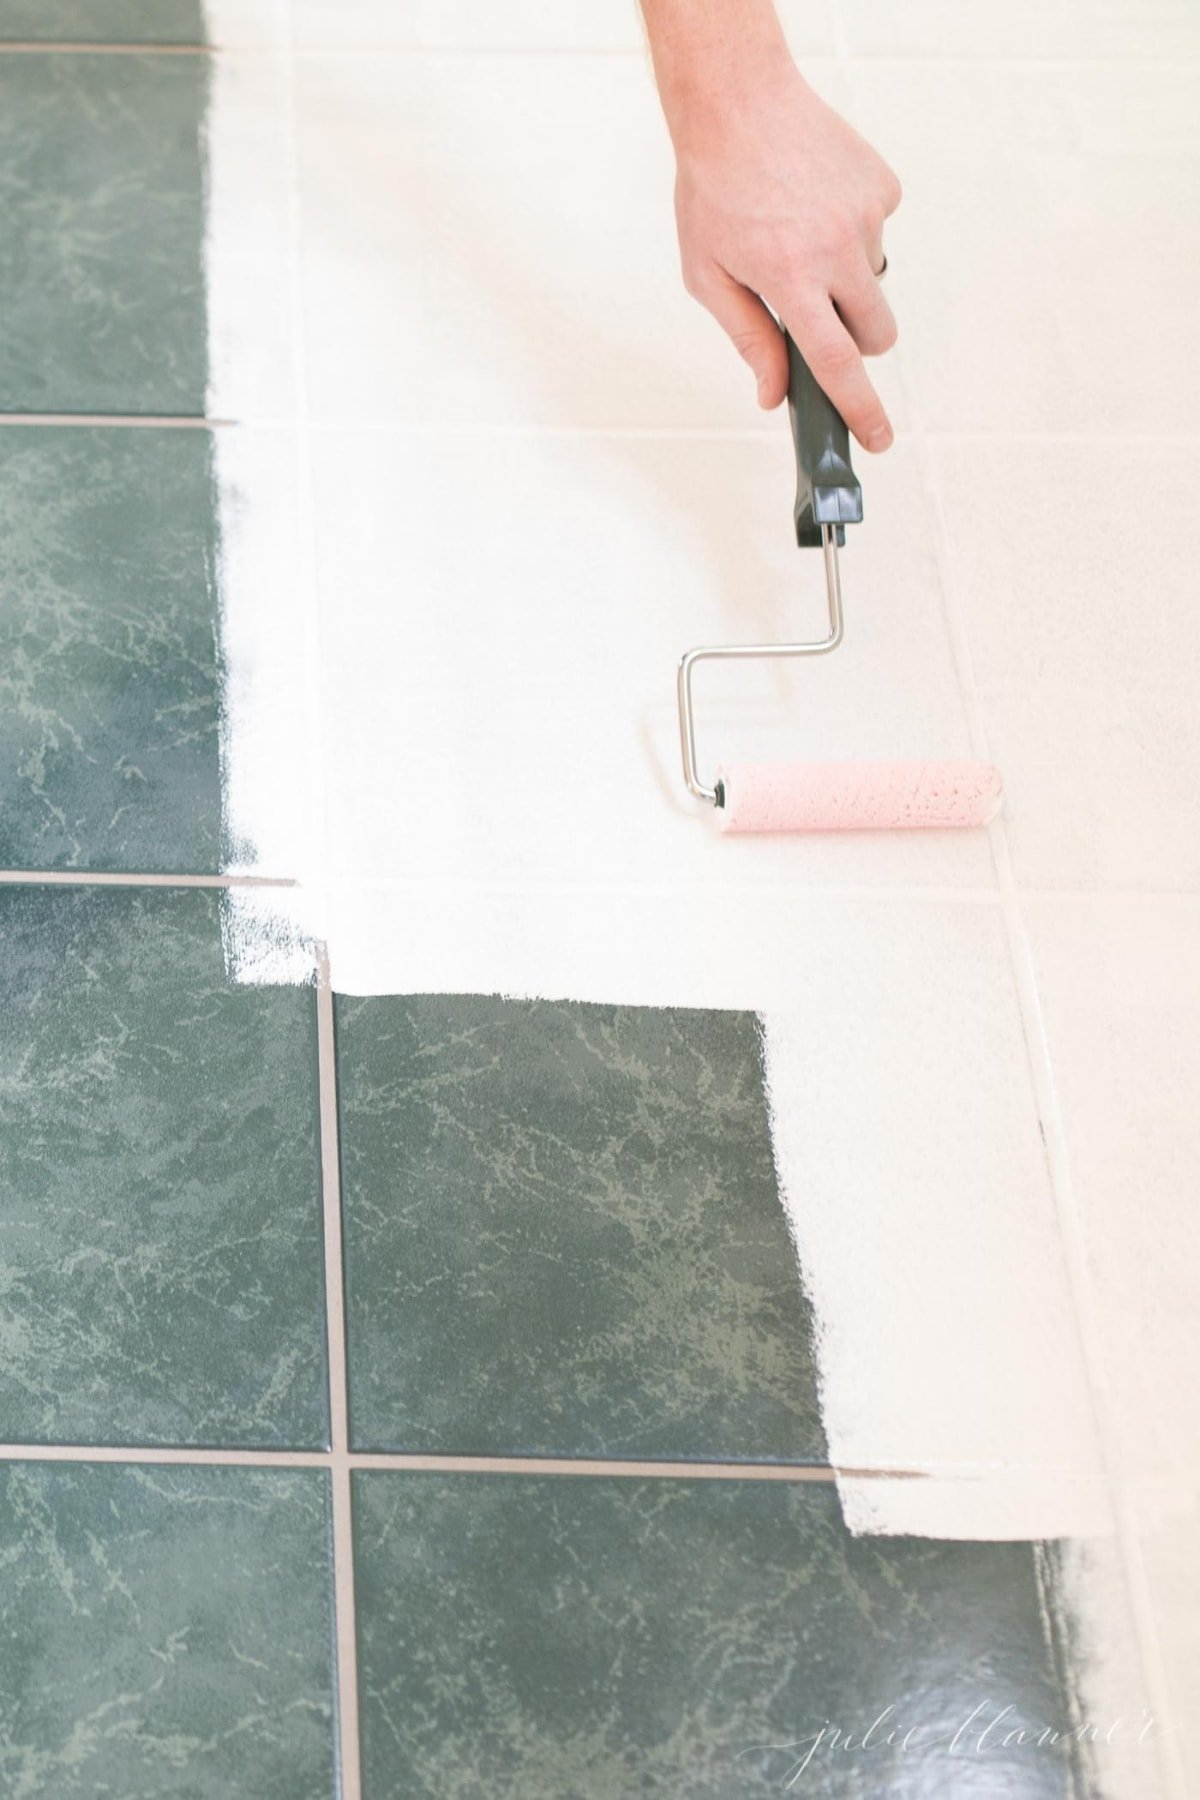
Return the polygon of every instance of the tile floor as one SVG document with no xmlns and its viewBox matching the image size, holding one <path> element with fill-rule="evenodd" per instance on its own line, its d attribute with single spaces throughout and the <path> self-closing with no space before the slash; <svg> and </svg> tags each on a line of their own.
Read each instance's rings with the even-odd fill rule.
<svg viewBox="0 0 1200 1800">
<path fill-rule="evenodd" d="M 1078 1337 L 1102 1407 L 1119 1511 L 1118 1587 L 1136 1619 L 1136 1677 L 1116 1703 L 1162 1716 L 1158 1748 L 1118 1771 L 1106 1745 L 1018 1740 L 1085 1717 L 1083 1625 L 1063 1609 L 1068 1545 L 852 1537 L 829 1469 L 813 1299 L 797 1279 L 772 1154 L 757 1019 L 747 1010 L 499 1000 L 470 994 L 335 999 L 324 963 L 307 987 L 246 986 L 229 975 L 224 873 L 239 857 L 222 814 L 224 634 L 213 395 L 256 443 L 287 423 L 276 358 L 303 349 L 318 485 L 347 490 L 323 566 L 349 560 L 376 482 L 448 511 L 472 455 L 492 469 L 500 590 L 529 579 L 506 495 L 553 479 L 582 520 L 541 546 L 563 572 L 599 480 L 606 516 L 636 519 L 590 578 L 654 583 L 653 557 L 744 570 L 777 442 L 748 417 L 742 372 L 679 292 L 667 222 L 668 167 L 629 4 L 402 0 L 197 6 L 194 0 L 0 0 L 0 867 L 6 1002 L 0 1040 L 0 1787 L 20 1798 L 504 1795 L 551 1800 L 649 1794 L 1184 1796 L 1197 1776 L 1194 1449 L 1149 1397 L 1175 1389 L 1186 1416 L 1200 1366 L 1192 1315 L 1200 1247 L 1178 1200 L 1195 1186 L 1197 1026 L 1195 464 L 1196 16 L 1184 4 L 1067 0 L 1005 14 L 857 0 L 782 9 L 812 78 L 882 143 L 907 180 L 893 257 L 906 360 L 882 374 L 902 435 L 874 490 L 887 531 L 863 552 L 913 587 L 902 612 L 864 621 L 864 655 L 836 679 L 877 683 L 849 732 L 890 742 L 919 723 L 997 750 L 1010 784 L 1010 823 L 992 847 L 945 845 L 923 877 L 892 848 L 813 861 L 804 985 L 827 1002 L 837 1058 L 809 1140 L 844 1194 L 1053 1200 L 1086 1278 Z M 247 191 L 271 341 L 236 367 L 213 337 L 204 275 L 207 134 L 217 74 L 261 110 L 299 201 L 304 345 L 294 344 L 270 189 Z M 407 578 L 460 592 L 470 571 L 411 534 L 397 550 Z M 935 937 L 957 973 L 915 1034 L 904 1020 Z M 394 205 L 338 183 L 331 147 L 350 142 L 381 169 Z M 1125 325 L 1151 297 L 1157 327 L 1126 357 Z M 870 1089 L 888 1128 L 867 1145 L 854 1107 Z M 708 526 L 675 544 L 660 517 L 700 512 Z M 837 947 L 862 971 L 835 1014 Z M 836 685 L 815 704 L 824 730 L 848 707 Z M 486 431 L 528 428 L 498 464 Z M 979 1002 L 937 1026 L 963 988 Z M 581 876 L 608 851 L 581 843 Z"/>
</svg>

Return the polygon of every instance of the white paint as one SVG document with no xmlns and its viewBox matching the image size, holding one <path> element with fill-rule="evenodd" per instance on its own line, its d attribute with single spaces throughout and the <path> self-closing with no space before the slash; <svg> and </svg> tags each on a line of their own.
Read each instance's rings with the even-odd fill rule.
<svg viewBox="0 0 1200 1800">
<path fill-rule="evenodd" d="M 667 221 L 669 170 L 651 93 L 635 58 L 455 55 L 216 59 L 209 254 L 216 415 L 299 424 L 221 436 L 229 815 L 244 867 L 300 877 L 298 890 L 229 896 L 230 957 L 242 979 L 307 979 L 321 937 L 342 991 L 492 991 L 763 1011 L 781 1176 L 818 1319 L 826 1428 L 839 1463 L 896 1470 L 894 1481 L 839 1483 L 853 1530 L 1006 1537 L 1071 1532 L 1105 1546 L 1111 1488 L 1102 1470 L 991 859 L 982 837 L 731 844 L 709 832 L 679 786 L 671 675 L 685 645 L 816 625 L 821 577 L 788 543 L 789 459 L 781 424 L 754 415 L 744 374 L 680 293 Z M 1026 171 L 976 154 L 915 183 L 948 212 L 907 201 L 892 296 L 919 324 L 918 378 L 944 422 L 1103 430 L 1111 391 L 1123 424 L 1145 422 L 1141 395 L 1095 350 L 1111 327 L 1093 307 L 1074 361 L 1056 334 L 1078 285 L 1076 262 L 1042 255 L 1030 317 L 1012 312 L 1023 245 L 1055 245 L 1055 214 L 1039 201 L 1028 241 Z M 1064 494 L 1049 477 L 1024 488 L 1018 445 L 997 484 L 966 442 L 948 502 L 971 583 L 966 631 L 988 661 L 1081 659 L 1051 718 L 1008 717 L 999 685 L 984 684 L 978 709 L 988 733 L 1005 731 L 1014 845 L 1033 844 L 1042 877 L 1078 886 L 1119 874 L 1121 843 L 1042 780 L 1088 742 L 1088 695 L 1113 720 L 1113 670 L 1132 646 L 1142 699 L 1160 667 L 1168 698 L 1188 666 L 1114 606 L 1056 604 L 1076 579 L 1073 552 L 1050 564 Z M 835 660 L 800 672 L 724 671 L 700 697 L 701 755 L 964 754 L 971 743 L 931 544 L 938 524 L 904 440 L 883 464 L 865 464 L 869 518 L 845 557 L 849 641 Z M 1123 218 L 1144 177 L 1178 148 L 1137 138 L 1163 119 L 1110 106 L 1113 74 L 1079 68 L 1056 85 L 1005 71 L 1004 96 L 1040 155 L 1074 157 L 1071 194 L 1105 193 Z M 1147 779 L 1121 790 L 1121 833 L 1135 815 L 1161 875 L 1190 878 L 1189 845 L 1166 837 L 1146 754 Z M 873 76 L 899 142 L 928 136 L 930 72 L 889 67 Z M 1118 1410 L 1167 1441 L 1175 1307 L 1149 1382 Z M 1084 1206 L 1104 1172 L 1086 1153 L 1092 1121 L 1121 1121 L 1121 1086 L 1074 1091 Z M 1168 1611 L 1181 1529 L 1145 1523 L 1155 1608 Z M 1173 1212 L 1196 1167 L 1161 1158 L 1163 1254 L 1183 1243 Z M 990 76 L 958 68 L 952 86 L 965 137 L 986 113 Z M 1114 1365 L 1146 1319 L 1145 1298 L 1112 1309 Z M 1002 235 L 971 231 L 985 180 L 1023 199 L 991 208 Z M 1018 590 L 1030 541 L 1048 553 L 1046 587 Z M 1187 1700 L 1197 1663 L 1177 1630 L 1170 1670 Z M 1176 359 L 1167 335 L 1151 344 L 1155 395 Z M 1106 1600 L 1094 1638 L 1125 1645 Z M 906 269 L 924 270 L 919 305 L 903 306 Z M 298 70 L 295 169 L 286 74 Z M 1109 1291 L 1127 1294 L 1118 1231 Z M 982 317 L 996 367 L 976 357 Z M 407 28 L 391 6 L 369 28 Z M 1153 208 L 1136 242 L 1155 250 Z M 1074 1053 L 1052 1042 L 1056 1075 Z"/>
<path fill-rule="evenodd" d="M 223 672 L 223 807 L 229 872 L 314 880 L 319 830 L 315 797 L 318 775 L 316 749 L 309 727 L 309 699 L 306 684 L 307 624 L 295 526 L 295 487 L 290 440 L 282 433 L 234 428 L 214 433 L 214 463 L 220 503 L 219 581 Z"/>
<path fill-rule="evenodd" d="M 311 892 L 299 889 L 234 888 L 221 892 L 221 925 L 226 965 L 233 980 L 250 985 L 308 985 L 317 971 L 320 935 Z"/>
<path fill-rule="evenodd" d="M 806 1004 L 764 1018 L 764 1048 L 779 1182 L 816 1320 L 823 1417 L 833 1462 L 842 1467 L 921 1472 L 933 1480 L 897 1481 L 878 1493 L 852 1480 L 843 1485 L 848 1520 L 859 1530 L 1026 1537 L 1104 1528 L 1103 1479 L 1086 1373 L 1076 1336 L 1054 1202 L 1022 1050 L 1021 1028 L 999 918 L 956 914 L 935 924 L 918 913 L 909 932 L 892 926 L 876 944 L 857 942 L 808 971 Z"/>
<path fill-rule="evenodd" d="M 288 233 L 290 180 L 284 124 L 288 89 L 286 64 L 275 55 L 218 55 L 209 59 L 210 96 L 205 136 L 206 220 L 205 262 L 207 298 L 209 378 L 207 415 L 216 420 L 291 418 L 294 387 L 291 276 Z"/>
<path fill-rule="evenodd" d="M 256 49 L 277 47 L 285 38 L 287 8 L 292 0 L 203 0 L 206 43 L 222 49 Z"/>
<path fill-rule="evenodd" d="M 644 46 L 644 30 L 637 0 L 524 0 L 423 0 L 291 0 L 299 48 L 330 51 L 419 49 L 628 52 L 637 54 Z M 828 10 L 804 0 L 781 0 L 779 11 L 796 55 L 827 54 L 832 44 Z M 220 0 L 223 7 L 237 0 Z"/>
</svg>

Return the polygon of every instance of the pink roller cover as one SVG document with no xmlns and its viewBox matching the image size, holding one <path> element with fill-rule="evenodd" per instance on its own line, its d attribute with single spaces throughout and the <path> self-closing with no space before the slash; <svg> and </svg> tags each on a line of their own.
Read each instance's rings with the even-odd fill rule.
<svg viewBox="0 0 1200 1800">
<path fill-rule="evenodd" d="M 756 764 L 737 766 L 721 774 L 725 804 L 716 810 L 722 830 L 734 832 L 815 832 L 963 827 L 987 825 L 1001 809 L 1002 785 L 998 769 L 975 759 L 954 761 L 850 762 L 808 765 Z"/>
</svg>

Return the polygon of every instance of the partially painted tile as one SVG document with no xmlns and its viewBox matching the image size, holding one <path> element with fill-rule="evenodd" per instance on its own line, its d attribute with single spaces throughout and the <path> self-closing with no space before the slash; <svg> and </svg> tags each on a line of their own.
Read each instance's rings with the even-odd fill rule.
<svg viewBox="0 0 1200 1800">
<path fill-rule="evenodd" d="M 817 1321 L 823 1419 L 833 1463 L 841 1469 L 923 1471 L 925 1480 L 844 1482 L 842 1499 L 857 1530 L 950 1536 L 1045 1538 L 1105 1530 L 1109 1522 L 1090 1373 L 1074 1310 L 1071 1262 L 1064 1244 L 1004 920 L 999 908 L 895 900 L 865 906 L 842 902 L 835 917 L 811 916 L 792 961 L 804 994 L 764 1014 L 764 1043 L 779 1177 Z"/>
<path fill-rule="evenodd" d="M 862 1542 L 846 1533 L 831 1486 L 804 1484 L 359 1474 L 354 1477 L 355 1555 L 365 1797 L 498 1795 L 533 1800 L 620 1800 L 630 1794 L 734 1800 L 789 1791 L 852 1800 L 868 1795 L 1078 1797 L 1087 1773 L 1068 1735 L 1077 1724 L 1067 1641 L 1044 1600 L 1055 1556 L 1029 1545 Z M 1029 1738 L 1057 1730 L 1059 1743 Z"/>
<path fill-rule="evenodd" d="M 0 432 L 0 868 L 211 872 L 222 866 L 216 503 L 208 436 L 194 431 L 24 427 Z"/>
<path fill-rule="evenodd" d="M 337 1002 L 353 1443 L 358 1447 L 475 1452 L 799 1460 L 824 1459 L 808 1312 L 775 1183 L 756 1022 L 751 1015 L 437 997 Z"/>
<path fill-rule="evenodd" d="M 207 59 L 201 56 L 52 54 L 0 55 L 0 189 L 6 224 L 0 239 L 0 284 L 5 296 L 4 332 L 0 342 L 0 411 L 96 413 L 203 414 L 207 371 L 203 263 L 203 176 L 200 147 L 208 87 Z"/>
<path fill-rule="evenodd" d="M 105 43 L 201 44 L 205 39 L 203 0 L 0 0 L 0 41 L 57 41 Z"/>
<path fill-rule="evenodd" d="M 4 942 L 6 1015 L 0 1050 L 0 1235 L 6 1274 L 0 1378 L 0 1441 L 319 1446 L 326 1436 L 325 1362 L 317 1135 L 314 996 L 311 989 L 237 989 L 224 972 L 219 896 L 202 890 L 12 887 L 0 890 L 0 935 Z"/>
<path fill-rule="evenodd" d="M 0 1602 L 6 1624 L 0 1648 L 0 1765 L 6 1794 L 26 1800 L 90 1800 L 108 1794 L 127 1800 L 332 1800 L 335 1793 L 327 1481 L 318 1471 L 10 1463 L 0 1470 Z"/>
</svg>

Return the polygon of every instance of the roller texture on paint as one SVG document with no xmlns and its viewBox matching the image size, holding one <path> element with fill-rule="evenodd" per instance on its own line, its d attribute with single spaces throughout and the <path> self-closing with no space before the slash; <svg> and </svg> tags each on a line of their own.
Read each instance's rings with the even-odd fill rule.
<svg viewBox="0 0 1200 1800">
<path fill-rule="evenodd" d="M 999 812 L 1003 790 L 998 770 L 980 760 L 847 762 L 806 765 L 772 763 L 735 766 L 719 775 L 723 800 L 716 810 L 721 829 L 728 832 L 815 832 L 965 827 L 987 825 Z"/>
</svg>

